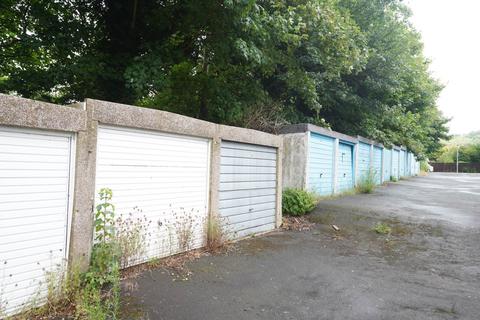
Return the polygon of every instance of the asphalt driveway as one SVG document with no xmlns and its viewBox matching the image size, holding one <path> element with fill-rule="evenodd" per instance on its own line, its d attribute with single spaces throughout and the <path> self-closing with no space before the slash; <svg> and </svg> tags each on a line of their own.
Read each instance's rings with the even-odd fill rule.
<svg viewBox="0 0 480 320">
<path fill-rule="evenodd" d="M 187 281 L 176 277 L 167 269 L 146 271 L 134 280 L 136 289 L 125 299 L 132 307 L 140 305 L 149 319 L 353 319 L 480 319 L 480 175 L 431 174 L 427 177 L 418 177 L 381 187 L 374 194 L 348 196 L 321 202 L 310 218 L 315 224 L 312 230 L 299 232 L 276 232 L 269 235 L 239 242 L 228 255 L 206 256 L 187 265 L 191 273 Z M 371 229 L 380 221 L 392 227 L 391 235 L 379 235 Z M 333 231 L 331 224 L 339 225 L 341 231 Z"/>
</svg>

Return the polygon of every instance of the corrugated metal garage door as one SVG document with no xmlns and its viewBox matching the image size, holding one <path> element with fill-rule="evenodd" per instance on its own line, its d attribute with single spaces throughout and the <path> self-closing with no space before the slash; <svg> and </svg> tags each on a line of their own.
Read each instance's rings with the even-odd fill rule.
<svg viewBox="0 0 480 320">
<path fill-rule="evenodd" d="M 64 271 L 67 256 L 70 203 L 70 193 L 73 174 L 72 159 L 73 135 L 37 130 L 28 130 L 0 127 L 0 310 L 8 314 L 21 310 L 25 304 L 42 303 L 47 293 L 46 276 L 49 271 L 59 275 Z"/>
<path fill-rule="evenodd" d="M 205 139 L 159 133 L 154 131 L 114 127 L 100 126 L 98 132 L 96 186 L 96 190 L 106 187 L 113 191 L 113 203 L 116 208 L 116 215 L 124 220 L 129 218 L 134 220 L 141 219 L 147 236 L 146 245 L 141 255 L 132 258 L 130 265 L 192 249 L 202 247 L 205 242 L 205 226 L 208 209 L 209 141 Z"/>
<path fill-rule="evenodd" d="M 416 159 L 413 153 L 411 155 L 411 175 L 414 176 L 416 175 Z"/>
<path fill-rule="evenodd" d="M 375 180 L 377 184 L 381 184 L 382 182 L 382 148 L 376 147 L 375 145 L 374 149 L 373 158 L 373 168 L 375 176 Z"/>
<path fill-rule="evenodd" d="M 408 155 L 408 174 L 409 176 L 413 176 L 414 174 L 414 163 L 413 154 L 409 152 Z"/>
<path fill-rule="evenodd" d="M 219 210 L 226 230 L 231 238 L 240 238 L 257 233 L 275 229 L 276 213 L 276 192 L 277 148 L 234 142 L 222 141 L 221 148 L 221 164 L 219 198 Z"/>
<path fill-rule="evenodd" d="M 404 154 L 404 174 L 405 176 L 409 176 L 409 156 L 408 152 L 405 151 Z"/>
<path fill-rule="evenodd" d="M 317 134 L 313 133 L 310 133 L 308 159 L 308 175 L 307 188 L 321 195 L 331 195 L 333 192 L 333 181 L 334 159 L 334 147 L 335 139 Z"/>
<path fill-rule="evenodd" d="M 390 180 L 392 173 L 391 174 L 392 158 L 392 150 L 388 149 L 384 149 L 384 155 L 383 170 L 384 174 L 383 177 L 384 182 Z"/>
<path fill-rule="evenodd" d="M 404 150 L 400 150 L 399 161 L 399 173 L 400 177 L 404 177 L 405 175 L 405 171 L 406 163 L 405 158 L 406 160 L 405 154 L 406 154 Z"/>
<path fill-rule="evenodd" d="M 359 144 L 358 157 L 358 176 L 360 180 L 365 178 L 367 176 L 370 169 L 370 155 L 371 145 L 360 142 Z"/>
<path fill-rule="evenodd" d="M 393 176 L 397 179 L 399 179 L 399 160 L 400 154 L 399 150 L 393 150 L 392 157 L 392 176 Z"/>
<path fill-rule="evenodd" d="M 343 192 L 354 188 L 353 165 L 353 145 L 348 144 L 340 142 L 339 144 L 337 164 L 338 171 L 337 172 L 337 192 Z"/>
</svg>

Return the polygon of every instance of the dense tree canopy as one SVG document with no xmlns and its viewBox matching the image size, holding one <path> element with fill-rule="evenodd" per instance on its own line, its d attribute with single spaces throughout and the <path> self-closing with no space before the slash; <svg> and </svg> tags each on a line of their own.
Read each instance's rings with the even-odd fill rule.
<svg viewBox="0 0 480 320">
<path fill-rule="evenodd" d="M 89 97 L 163 109 L 221 123 L 246 126 L 269 131 L 284 123 L 311 122 L 353 135 L 360 134 L 388 144 L 403 144 L 420 155 L 430 155 L 440 147 L 439 140 L 446 137 L 446 122 L 434 104 L 442 86 L 428 73 L 428 62 L 423 55 L 420 37 L 408 22 L 409 12 L 399 0 L 197 0 L 5 0 L 1 2 L 0 25 L 0 91 L 60 103 L 67 103 Z"/>
<path fill-rule="evenodd" d="M 476 163 L 480 163 L 480 131 L 477 131 L 466 134 L 453 136 L 450 141 L 445 141 L 444 146 L 440 149 L 438 153 L 434 154 L 431 159 L 441 163 L 452 163 L 456 162 L 457 148 L 459 149 L 459 162 Z"/>
</svg>

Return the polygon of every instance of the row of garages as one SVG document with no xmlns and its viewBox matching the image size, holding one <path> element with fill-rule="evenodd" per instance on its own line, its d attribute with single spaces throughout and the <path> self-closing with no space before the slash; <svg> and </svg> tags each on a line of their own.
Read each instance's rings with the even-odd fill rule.
<svg viewBox="0 0 480 320">
<path fill-rule="evenodd" d="M 323 128 L 309 124 L 290 125 L 281 129 L 284 140 L 284 156 L 283 171 L 284 187 L 300 188 L 309 190 L 323 196 L 341 193 L 351 190 L 364 179 L 371 178 L 378 185 L 388 181 L 395 180 L 405 177 L 417 175 L 419 171 L 419 163 L 413 154 L 404 148 L 395 146 L 388 148 L 376 142 L 359 136 L 353 137 Z"/>
<path fill-rule="evenodd" d="M 235 239 L 272 230 L 281 225 L 281 159 L 282 137 L 252 130 L 219 125 L 170 113 L 91 100 L 76 106 L 64 107 L 8 96 L 0 96 L 0 316 L 18 311 L 33 303 L 40 304 L 47 295 L 49 274 L 62 274 L 69 265 L 87 264 L 94 238 L 93 211 L 99 200 L 97 193 L 102 188 L 112 189 L 116 217 L 140 224 L 145 236 L 145 245 L 141 254 L 129 261 L 130 266 L 206 245 L 206 223 L 211 215 L 217 215 L 228 237 Z"/>
<path fill-rule="evenodd" d="M 141 221 L 146 235 L 144 252 L 130 264 L 134 264 L 204 246 L 206 239 L 206 222 L 213 216 L 218 216 L 227 234 L 235 239 L 273 230 L 281 225 L 281 205 L 282 177 L 286 177 L 283 186 L 294 186 L 291 182 L 296 179 L 306 181 L 298 187 L 312 189 L 322 195 L 351 190 L 364 173 L 374 168 L 379 183 L 388 180 L 391 175 L 398 177 L 415 174 L 418 170 L 413 155 L 400 148 L 387 149 L 369 140 L 351 137 L 308 125 L 301 130 L 278 136 L 252 130 L 219 125 L 166 112 L 91 100 L 75 106 L 63 107 L 0 94 L 0 314 L 9 314 L 24 308 L 31 302 L 41 303 L 48 292 L 47 276 L 52 273 L 60 274 L 70 264 L 87 265 L 93 243 L 93 211 L 98 200 L 96 193 L 106 187 L 112 190 L 117 217 Z M 191 238 L 187 249 L 178 235 L 178 229 L 190 227 Z M 290 143 L 298 138 L 298 144 Z"/>
</svg>

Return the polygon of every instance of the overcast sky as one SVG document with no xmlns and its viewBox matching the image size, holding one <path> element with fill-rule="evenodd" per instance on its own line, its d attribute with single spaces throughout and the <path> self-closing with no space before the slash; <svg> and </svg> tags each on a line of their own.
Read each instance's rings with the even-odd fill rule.
<svg viewBox="0 0 480 320">
<path fill-rule="evenodd" d="M 461 134 L 480 130 L 480 0 L 406 0 L 413 12 L 412 23 L 421 34 L 425 45 L 425 55 L 432 60 L 431 70 L 434 76 L 440 80 L 446 86 L 439 99 L 438 104 L 445 116 L 452 118 L 449 125 L 451 134 Z"/>
</svg>

